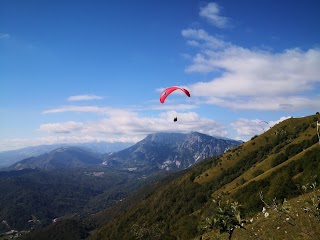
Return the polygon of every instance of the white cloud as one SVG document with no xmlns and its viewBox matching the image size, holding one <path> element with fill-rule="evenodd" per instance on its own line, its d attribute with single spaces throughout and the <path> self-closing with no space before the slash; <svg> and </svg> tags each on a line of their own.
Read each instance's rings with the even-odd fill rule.
<svg viewBox="0 0 320 240">
<path fill-rule="evenodd" d="M 66 134 L 71 133 L 75 131 L 81 130 L 83 126 L 83 123 L 71 121 L 67 121 L 69 122 L 59 123 L 54 123 L 42 124 L 38 130 L 43 132 L 56 133 L 62 133 Z"/>
<path fill-rule="evenodd" d="M 156 117 L 143 117 L 133 112 L 129 111 L 125 112 L 123 110 L 123 114 L 117 114 L 111 115 L 109 118 L 105 118 L 93 121 L 81 122 L 75 122 L 71 121 L 58 123 L 49 123 L 41 125 L 38 130 L 49 134 L 77 136 L 87 136 L 100 137 L 105 136 L 112 137 L 131 137 L 129 138 L 145 136 L 150 133 L 161 132 L 181 132 L 185 133 L 195 131 L 211 135 L 223 136 L 227 136 L 227 132 L 223 126 L 210 119 L 202 118 L 197 114 L 193 112 L 177 112 L 173 111 L 163 112 Z M 173 122 L 173 117 L 178 117 L 178 122 Z"/>
<path fill-rule="evenodd" d="M 226 137 L 228 133 L 223 126 L 210 119 L 202 118 L 195 112 L 176 112 L 171 109 L 181 109 L 184 111 L 198 106 L 178 103 L 170 106 L 170 104 L 159 104 L 159 108 L 155 107 L 151 108 L 157 110 L 171 110 L 171 111 L 161 112 L 159 115 L 151 117 L 140 116 L 137 112 L 130 110 L 116 109 L 107 107 L 87 106 L 69 106 L 43 111 L 47 114 L 70 112 L 88 112 L 102 114 L 108 116 L 101 119 L 83 122 L 70 121 L 54 123 L 48 123 L 40 125 L 38 131 L 49 134 L 66 137 L 67 136 L 90 136 L 99 138 L 103 136 L 114 137 L 129 137 L 129 138 L 145 136 L 150 133 L 161 132 L 181 132 L 185 133 L 195 131 L 211 135 Z M 173 117 L 178 117 L 178 122 L 173 122 Z"/>
<path fill-rule="evenodd" d="M 71 101 L 79 101 L 94 100 L 99 100 L 103 99 L 103 97 L 95 95 L 90 95 L 91 94 L 87 95 L 79 95 L 71 96 L 66 100 Z"/>
<path fill-rule="evenodd" d="M 230 20 L 226 17 L 220 15 L 220 8 L 217 3 L 211 2 L 212 3 L 208 3 L 205 7 L 201 7 L 199 15 L 207 20 L 208 20 L 208 22 L 215 26 L 219 28 L 224 28 L 228 25 L 229 21 Z"/>
<path fill-rule="evenodd" d="M 135 136 L 129 137 L 123 136 L 117 137 L 113 137 L 103 136 L 105 137 L 88 136 L 84 135 L 84 136 L 56 135 L 54 136 L 50 136 L 34 138 L 14 139 L 8 139 L 0 140 L 0 151 L 4 151 L 17 149 L 25 147 L 43 145 L 49 144 L 72 143 L 95 142 L 123 142 L 134 143 L 143 139 Z"/>
<path fill-rule="evenodd" d="M 231 125 L 237 133 L 240 138 L 243 139 L 248 139 L 248 137 L 251 137 L 257 134 L 259 134 L 263 132 L 263 126 L 258 124 L 262 121 L 259 119 L 240 119 L 231 124 Z"/>
<path fill-rule="evenodd" d="M 137 116 L 130 119 L 120 116 L 85 122 L 77 122 L 71 121 L 56 123 L 49 123 L 40 125 L 38 131 L 49 134 L 48 136 L 29 139 L 8 139 L 0 140 L 0 151 L 20 148 L 28 146 L 34 146 L 44 144 L 67 143 L 75 143 L 101 141 L 112 142 L 130 142 L 134 143 L 140 141 L 149 133 L 162 132 L 177 132 L 186 133 L 195 131 L 214 136 L 228 137 L 229 133 L 225 126 L 210 119 L 202 118 L 197 114 L 193 112 L 184 113 L 172 111 L 160 113 L 159 116 L 150 118 Z M 272 121 L 268 121 L 269 124 L 261 123 L 262 119 L 240 119 L 231 124 L 238 135 L 234 139 L 247 141 L 254 135 L 260 134 L 276 124 L 291 117 L 283 117 L 278 120 Z M 178 122 L 173 122 L 173 117 L 178 117 Z M 130 113 L 127 115 L 135 115 Z"/>
<path fill-rule="evenodd" d="M 104 108 L 102 108 L 95 106 L 63 106 L 63 107 L 52 109 L 46 110 L 42 112 L 43 114 L 56 113 L 73 112 L 86 112 L 99 113 L 101 114 L 105 113 L 108 109 Z"/>
<path fill-rule="evenodd" d="M 198 72 L 202 73 L 219 72 L 220 76 L 210 80 L 196 83 L 187 87 L 193 95 L 205 98 L 207 103 L 239 109 L 272 110 L 281 110 L 288 109 L 293 110 L 307 108 L 320 108 L 320 102 L 319 95 L 312 94 L 320 80 L 320 49 L 311 49 L 304 51 L 297 49 L 288 49 L 278 53 L 267 51 L 251 50 L 223 42 L 219 43 L 220 48 L 215 44 L 211 44 L 214 38 L 203 30 L 193 30 L 189 29 L 181 32 L 188 40 L 203 40 L 202 47 L 199 48 L 199 52 L 194 56 L 192 64 L 186 68 L 186 72 Z"/>
<path fill-rule="evenodd" d="M 287 117 L 282 117 L 278 120 L 268 122 L 269 126 L 272 127 L 277 124 L 287 119 L 291 118 L 291 116 L 285 116 Z"/>
<path fill-rule="evenodd" d="M 46 114 L 60 113 L 71 112 L 77 112 L 92 113 L 96 113 L 106 115 L 125 115 L 127 116 L 129 112 L 127 110 L 123 109 L 118 109 L 110 107 L 89 106 L 77 106 L 71 105 L 73 106 L 65 106 L 58 108 L 46 110 L 41 113 Z M 134 113 L 130 113 L 130 115 L 132 114 Z"/>
<path fill-rule="evenodd" d="M 226 47 L 230 45 L 231 44 L 220 39 L 210 35 L 204 30 L 202 29 L 185 29 L 184 31 L 183 29 L 181 33 L 185 38 L 192 39 L 187 41 L 188 44 L 194 47 L 200 47 L 212 49 L 220 49 Z"/>
<path fill-rule="evenodd" d="M 208 96 L 210 97 L 206 97 L 206 104 L 212 104 L 230 108 L 237 110 L 255 110 L 270 111 L 279 110 L 292 111 L 309 108 L 310 109 L 320 109 L 320 98 L 315 96 L 314 98 L 302 97 L 297 96 L 277 97 L 278 96 L 272 97 L 268 96 L 262 97 L 236 97 L 232 98 L 222 97 L 214 97 Z"/>
<path fill-rule="evenodd" d="M 240 139 L 245 141 L 249 140 L 252 136 L 258 135 L 268 130 L 275 125 L 289 118 L 292 118 L 289 116 L 285 117 L 281 117 L 280 119 L 273 121 L 267 121 L 260 119 L 242 119 L 244 118 L 239 119 L 231 124 L 232 128 L 236 131 L 237 135 L 236 139 Z"/>
</svg>

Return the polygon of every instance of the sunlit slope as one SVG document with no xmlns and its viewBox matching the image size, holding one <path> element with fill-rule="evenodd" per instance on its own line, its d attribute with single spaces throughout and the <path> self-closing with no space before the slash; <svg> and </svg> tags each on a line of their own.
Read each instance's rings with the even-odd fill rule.
<svg viewBox="0 0 320 240">
<path fill-rule="evenodd" d="M 287 164 L 295 159 L 299 159 L 305 152 L 309 148 L 318 146 L 316 123 L 320 118 L 318 114 L 301 118 L 290 118 L 276 125 L 261 135 L 253 137 L 251 140 L 228 152 L 219 158 L 217 165 L 207 170 L 195 178 L 195 181 L 201 184 L 212 181 L 226 171 L 238 165 L 240 171 L 234 175 L 240 175 L 231 182 L 223 186 L 224 191 L 230 191 L 234 190 L 243 184 L 257 178 L 265 177 L 273 172 L 272 171 L 281 167 Z M 279 160 L 283 154 L 290 153 L 291 149 L 291 154 L 286 161 L 282 164 L 275 166 L 275 161 Z"/>
</svg>

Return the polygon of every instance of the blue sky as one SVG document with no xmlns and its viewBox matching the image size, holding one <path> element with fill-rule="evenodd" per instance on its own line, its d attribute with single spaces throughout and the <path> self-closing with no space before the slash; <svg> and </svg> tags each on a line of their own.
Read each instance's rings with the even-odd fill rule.
<svg viewBox="0 0 320 240">
<path fill-rule="evenodd" d="M 260 121 L 267 121 L 270 126 L 289 117 L 300 117 L 313 114 L 320 110 L 320 3 L 316 0 L 285 1 L 265 0 L 257 1 L 245 0 L 241 1 L 227 0 L 211 2 L 191 0 L 133 1 L 126 0 L 114 1 L 72 1 L 0 0 L 0 151 L 35 145 L 63 142 L 112 141 L 137 142 L 150 133 L 161 132 L 184 132 L 197 131 L 211 135 L 246 140 L 266 129 Z M 170 86 L 183 86 L 191 92 L 190 99 L 177 91 L 169 96 L 163 105 L 158 101 L 162 89 Z M 179 121 L 172 122 L 176 115 Z"/>
</svg>

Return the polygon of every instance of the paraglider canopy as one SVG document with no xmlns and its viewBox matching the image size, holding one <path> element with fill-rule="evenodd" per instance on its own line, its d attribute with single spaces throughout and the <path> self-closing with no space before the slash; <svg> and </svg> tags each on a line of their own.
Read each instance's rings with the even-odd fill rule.
<svg viewBox="0 0 320 240">
<path fill-rule="evenodd" d="M 190 96 L 190 94 L 188 90 L 184 88 L 176 86 L 171 86 L 173 87 L 169 87 L 165 89 L 164 89 L 160 96 L 160 102 L 163 103 L 165 102 L 165 100 L 169 94 L 170 95 L 173 91 L 177 90 L 180 90 L 184 92 L 189 98 Z"/>
<path fill-rule="evenodd" d="M 190 94 L 188 90 L 184 88 L 176 86 L 171 86 L 173 87 L 169 87 L 163 90 L 160 96 L 160 102 L 163 103 L 164 103 L 166 99 L 172 92 L 176 90 L 180 90 L 184 92 L 189 98 L 190 96 Z M 175 122 L 177 121 L 177 117 L 175 117 L 173 121 Z"/>
<path fill-rule="evenodd" d="M 263 120 L 258 123 L 258 124 L 264 127 L 262 127 L 263 129 L 264 132 L 265 130 L 265 126 L 266 124 L 268 128 L 272 128 L 268 125 L 270 124 L 266 121 L 263 121 Z"/>
</svg>

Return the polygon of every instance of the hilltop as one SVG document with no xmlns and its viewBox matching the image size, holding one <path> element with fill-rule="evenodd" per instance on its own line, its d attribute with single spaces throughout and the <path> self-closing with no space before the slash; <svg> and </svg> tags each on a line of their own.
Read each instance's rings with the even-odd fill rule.
<svg viewBox="0 0 320 240">
<path fill-rule="evenodd" d="M 119 151 L 129 147 L 135 143 L 115 142 L 111 143 L 107 142 L 85 142 L 83 143 L 71 143 L 67 144 L 67 143 L 58 144 L 42 145 L 26 147 L 14 150 L 2 151 L 0 153 L 0 169 L 7 167 L 17 162 L 27 158 L 36 157 L 62 147 L 78 147 L 83 149 L 89 151 L 99 154 L 103 154 L 108 153 Z"/>
</svg>

